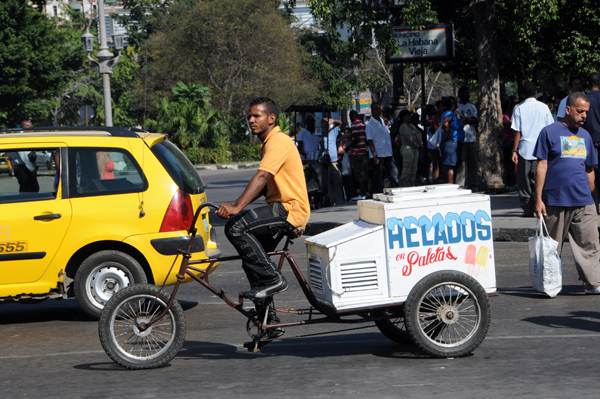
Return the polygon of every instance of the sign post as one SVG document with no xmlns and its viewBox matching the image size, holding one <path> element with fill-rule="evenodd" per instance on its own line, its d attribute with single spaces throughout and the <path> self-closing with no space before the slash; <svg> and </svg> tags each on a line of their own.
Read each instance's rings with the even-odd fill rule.
<svg viewBox="0 0 600 399">
<path fill-rule="evenodd" d="M 400 49 L 398 54 L 390 55 L 386 57 L 386 63 L 420 63 L 421 69 L 422 100 L 421 115 L 421 123 L 425 131 L 423 138 L 424 149 L 428 149 L 427 144 L 425 105 L 426 101 L 425 86 L 425 62 L 441 61 L 453 58 L 455 54 L 454 41 L 454 29 L 452 24 L 447 24 L 443 25 L 436 25 L 424 27 L 423 29 L 414 29 L 407 27 L 393 27 L 393 35 Z M 426 182 L 429 183 L 429 175 L 427 173 Z"/>
</svg>

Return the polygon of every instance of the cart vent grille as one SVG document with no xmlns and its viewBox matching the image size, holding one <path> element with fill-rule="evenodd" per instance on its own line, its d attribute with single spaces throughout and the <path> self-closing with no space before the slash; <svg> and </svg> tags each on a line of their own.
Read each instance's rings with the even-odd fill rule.
<svg viewBox="0 0 600 399">
<path fill-rule="evenodd" d="M 374 290 L 379 289 L 378 284 L 377 265 L 374 260 L 370 261 L 355 263 L 348 263 L 340 264 L 340 273 L 343 292 L 356 292 Z"/>
<path fill-rule="evenodd" d="M 309 281 L 312 291 L 318 291 L 319 293 L 323 293 L 322 267 L 322 266 L 319 258 L 309 256 L 309 264 L 308 268 L 309 274 Z"/>
</svg>

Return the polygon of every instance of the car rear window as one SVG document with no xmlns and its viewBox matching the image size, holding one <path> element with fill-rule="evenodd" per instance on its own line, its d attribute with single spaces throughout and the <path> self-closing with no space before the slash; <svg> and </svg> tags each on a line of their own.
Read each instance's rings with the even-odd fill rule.
<svg viewBox="0 0 600 399">
<path fill-rule="evenodd" d="M 151 147 L 151 150 L 158 159 L 181 190 L 189 194 L 196 194 L 203 193 L 205 189 L 201 178 L 199 174 L 192 164 L 182 151 L 169 141 L 164 140 Z"/>
</svg>

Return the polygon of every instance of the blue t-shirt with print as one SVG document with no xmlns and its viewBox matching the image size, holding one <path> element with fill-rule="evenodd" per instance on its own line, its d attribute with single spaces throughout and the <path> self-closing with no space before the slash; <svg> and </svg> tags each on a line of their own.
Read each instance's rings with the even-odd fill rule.
<svg viewBox="0 0 600 399">
<path fill-rule="evenodd" d="M 598 163 L 590 134 L 584 128 L 570 129 L 561 122 L 556 122 L 543 128 L 540 133 L 533 154 L 539 159 L 548 161 L 548 165 L 542 197 L 545 204 L 550 206 L 579 207 L 594 204 L 588 181 L 588 177 L 585 169 Z"/>
</svg>

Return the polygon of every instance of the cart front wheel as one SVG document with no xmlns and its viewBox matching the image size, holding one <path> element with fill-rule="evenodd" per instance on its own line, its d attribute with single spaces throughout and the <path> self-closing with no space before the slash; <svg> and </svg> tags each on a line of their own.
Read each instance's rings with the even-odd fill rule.
<svg viewBox="0 0 600 399">
<path fill-rule="evenodd" d="M 407 330 L 404 313 L 402 308 L 390 308 L 388 309 L 373 311 L 372 316 L 377 317 L 390 317 L 386 319 L 376 320 L 375 323 L 377 327 L 384 336 L 397 343 L 404 345 L 410 345 L 414 344 Z"/>
<path fill-rule="evenodd" d="M 178 301 L 174 301 L 171 308 L 161 319 L 145 330 L 139 327 L 142 323 L 146 323 L 162 313 L 167 306 L 170 296 L 167 292 L 161 291 L 158 287 L 151 285 L 134 285 L 118 291 L 110 299 L 104 308 L 98 325 L 100 341 L 106 353 L 113 361 L 121 366 L 132 370 L 157 368 L 167 364 L 174 358 L 179 351 L 185 339 L 186 326 L 183 310 Z"/>
<path fill-rule="evenodd" d="M 463 273 L 452 271 L 440 271 L 423 278 L 411 291 L 405 303 L 405 314 L 408 333 L 417 345 L 426 353 L 435 357 L 459 357 L 468 355 L 476 349 L 483 341 L 489 329 L 491 320 L 491 308 L 487 294 L 477 280 Z"/>
</svg>

